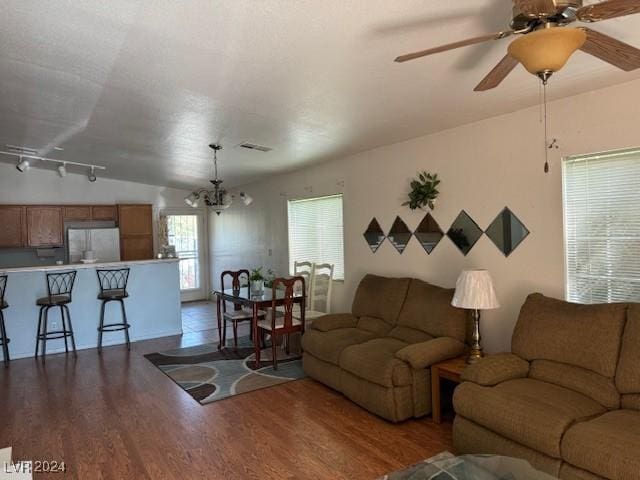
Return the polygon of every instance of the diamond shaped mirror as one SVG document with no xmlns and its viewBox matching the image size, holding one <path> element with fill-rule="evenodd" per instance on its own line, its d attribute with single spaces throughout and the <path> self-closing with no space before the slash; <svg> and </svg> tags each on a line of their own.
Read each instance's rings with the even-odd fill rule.
<svg viewBox="0 0 640 480">
<path fill-rule="evenodd" d="M 444 233 L 430 213 L 427 213 L 419 225 L 414 233 L 414 235 L 427 253 L 430 254 L 440 241 L 444 235 Z"/>
<path fill-rule="evenodd" d="M 447 233 L 447 235 L 463 254 L 466 256 L 481 236 L 483 232 L 474 220 L 463 210 L 462 210 L 453 223 Z"/>
<path fill-rule="evenodd" d="M 386 237 L 376 218 L 373 218 L 370 223 L 363 235 L 372 252 L 375 253 L 384 241 Z"/>
<path fill-rule="evenodd" d="M 486 230 L 486 234 L 503 254 L 508 257 L 528 235 L 530 232 L 518 218 L 506 207 L 493 221 Z"/>
<path fill-rule="evenodd" d="M 389 240 L 394 246 L 400 254 L 402 254 L 411 238 L 412 234 L 411 232 L 403 220 L 398 216 L 395 220 L 390 231 L 387 236 Z"/>
</svg>

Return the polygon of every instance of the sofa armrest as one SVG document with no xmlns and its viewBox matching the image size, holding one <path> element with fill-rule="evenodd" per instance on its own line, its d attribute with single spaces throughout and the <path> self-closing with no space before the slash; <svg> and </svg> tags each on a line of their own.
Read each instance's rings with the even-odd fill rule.
<svg viewBox="0 0 640 480">
<path fill-rule="evenodd" d="M 410 364 L 415 369 L 423 369 L 429 367 L 434 364 L 460 355 L 464 352 L 465 346 L 462 342 L 450 337 L 441 337 L 430 340 L 410 345 L 396 352 L 396 357 Z"/>
<path fill-rule="evenodd" d="M 311 328 L 315 330 L 324 331 L 322 332 L 343 328 L 352 328 L 357 326 L 357 318 L 350 314 L 344 313 L 342 314 L 328 314 L 314 319 Z"/>
<path fill-rule="evenodd" d="M 463 370 L 461 377 L 462 381 L 469 381 L 484 386 L 493 386 L 505 381 L 514 379 L 527 377 L 530 367 L 529 362 L 514 354 L 510 353 L 501 353 L 486 357 L 477 363 L 469 366 Z"/>
</svg>

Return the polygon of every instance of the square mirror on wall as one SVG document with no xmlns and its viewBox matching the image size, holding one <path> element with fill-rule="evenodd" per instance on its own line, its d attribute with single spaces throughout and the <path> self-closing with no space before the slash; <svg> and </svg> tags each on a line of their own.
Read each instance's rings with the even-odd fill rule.
<svg viewBox="0 0 640 480">
<path fill-rule="evenodd" d="M 427 213 L 419 225 L 414 233 L 414 235 L 427 253 L 430 254 L 444 236 L 443 232 L 435 220 L 430 213 Z"/>
<path fill-rule="evenodd" d="M 399 253 L 402 254 L 411 238 L 412 234 L 404 221 L 398 216 L 393 223 L 392 227 L 387 236 L 389 240 L 394 246 Z"/>
<path fill-rule="evenodd" d="M 379 248 L 384 241 L 386 237 L 376 218 L 373 218 L 370 223 L 363 235 L 372 252 L 375 253 Z"/>
<path fill-rule="evenodd" d="M 462 253 L 466 256 L 482 235 L 483 231 L 471 217 L 463 210 L 462 210 L 453 223 L 447 233 L 447 235 Z"/>
<path fill-rule="evenodd" d="M 526 238 L 530 232 L 525 226 L 506 206 L 505 209 L 494 219 L 485 232 L 486 234 L 503 254 L 508 257 L 520 244 Z"/>
</svg>

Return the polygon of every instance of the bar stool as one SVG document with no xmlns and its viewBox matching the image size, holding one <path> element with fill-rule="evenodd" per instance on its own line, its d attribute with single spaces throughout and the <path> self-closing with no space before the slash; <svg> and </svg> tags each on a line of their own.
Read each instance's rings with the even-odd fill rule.
<svg viewBox="0 0 640 480">
<path fill-rule="evenodd" d="M 100 319 L 100 323 L 98 329 L 99 334 L 98 339 L 98 352 L 102 352 L 102 337 L 104 332 L 112 332 L 124 330 L 126 339 L 127 349 L 130 350 L 130 344 L 129 331 L 130 325 L 128 322 L 124 303 L 124 299 L 129 296 L 126 290 L 130 269 L 128 268 L 104 270 L 96 270 L 100 287 L 100 293 L 97 298 L 102 301 Z M 122 322 L 108 324 L 104 324 L 105 309 L 107 302 L 116 301 L 120 303 L 122 314 Z"/>
<path fill-rule="evenodd" d="M 3 353 L 3 358 L 5 367 L 9 366 L 10 357 L 9 356 L 8 345 L 10 341 L 7 335 L 6 330 L 3 311 L 4 309 L 8 308 L 9 305 L 5 302 L 4 298 L 8 276 L 4 275 L 0 275 L 0 345 L 2 345 Z"/>
<path fill-rule="evenodd" d="M 46 344 L 47 340 L 51 340 L 64 338 L 65 346 L 65 352 L 69 352 L 68 347 L 67 336 L 71 339 L 74 357 L 77 357 L 76 347 L 70 314 L 68 306 L 72 301 L 72 292 L 74 285 L 77 271 L 67 271 L 56 273 L 46 273 L 48 296 L 37 300 L 37 304 L 40 308 L 36 341 L 35 357 L 38 357 L 38 348 L 42 341 L 42 363 L 45 363 L 46 349 Z M 50 308 L 60 307 L 62 326 L 62 330 L 48 331 L 48 315 Z"/>
</svg>

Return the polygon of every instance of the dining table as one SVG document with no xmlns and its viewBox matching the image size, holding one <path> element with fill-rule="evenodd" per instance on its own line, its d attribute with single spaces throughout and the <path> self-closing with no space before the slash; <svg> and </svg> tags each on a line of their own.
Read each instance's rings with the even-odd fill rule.
<svg viewBox="0 0 640 480">
<path fill-rule="evenodd" d="M 219 343 L 218 350 L 227 347 L 222 344 L 222 328 L 226 328 L 222 315 L 222 302 L 227 301 L 235 305 L 240 305 L 252 310 L 251 328 L 254 350 L 257 359 L 260 348 L 260 342 L 258 336 L 258 328 L 257 324 L 259 311 L 268 309 L 273 307 L 275 299 L 275 306 L 282 306 L 285 302 L 285 291 L 277 288 L 274 295 L 274 290 L 270 288 L 266 288 L 260 292 L 255 292 L 251 291 L 250 287 L 246 286 L 239 289 L 214 289 L 213 293 L 216 297 L 217 301 L 217 316 L 219 339 Z M 305 290 L 294 290 L 293 295 L 293 302 L 303 306 L 306 299 Z"/>
</svg>

